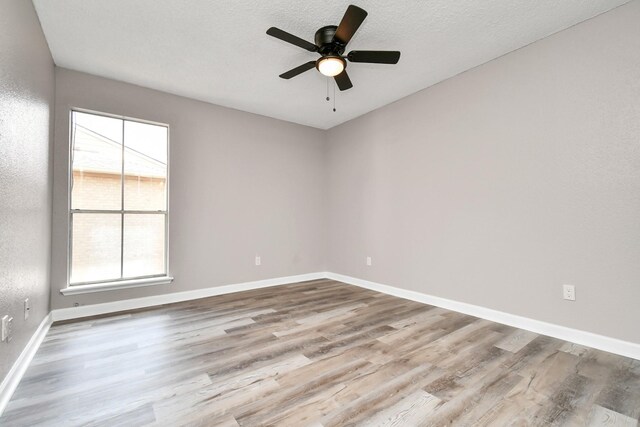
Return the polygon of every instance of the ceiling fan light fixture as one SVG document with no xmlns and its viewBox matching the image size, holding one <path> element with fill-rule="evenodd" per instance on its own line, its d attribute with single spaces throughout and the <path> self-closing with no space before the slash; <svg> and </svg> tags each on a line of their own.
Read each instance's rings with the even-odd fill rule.
<svg viewBox="0 0 640 427">
<path fill-rule="evenodd" d="M 339 56 L 326 56 L 321 58 L 317 61 L 316 66 L 319 72 L 324 75 L 328 77 L 333 77 L 338 75 L 344 71 L 346 64 L 344 59 Z"/>
<path fill-rule="evenodd" d="M 283 79 L 290 79 L 310 70 L 315 67 L 324 76 L 333 77 L 338 88 L 342 91 L 350 89 L 353 85 L 346 70 L 346 61 L 359 63 L 392 64 L 398 63 L 400 56 L 400 51 L 352 51 L 343 56 L 346 47 L 367 16 L 366 11 L 354 5 L 349 5 L 339 25 L 326 25 L 317 30 L 314 38 L 315 44 L 275 27 L 270 27 L 266 34 L 311 52 L 314 52 L 322 56 L 317 60 L 311 60 L 279 75 Z"/>
</svg>

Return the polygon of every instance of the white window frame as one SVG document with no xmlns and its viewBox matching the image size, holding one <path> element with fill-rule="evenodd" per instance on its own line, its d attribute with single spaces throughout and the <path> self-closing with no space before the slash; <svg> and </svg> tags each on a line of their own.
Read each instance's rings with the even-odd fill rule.
<svg viewBox="0 0 640 427">
<path fill-rule="evenodd" d="M 62 294 L 66 295 L 109 290 L 171 283 L 174 279 L 169 274 L 169 229 L 170 153 L 170 128 L 168 124 L 79 108 L 71 108 L 69 115 L 69 160 L 67 168 L 68 178 L 68 204 L 67 208 L 68 214 L 67 279 L 67 288 L 62 290 Z M 116 119 L 123 120 L 122 133 L 122 140 L 121 201 L 121 209 L 72 209 L 73 165 L 73 155 L 75 139 L 74 130 L 73 112 L 89 114 Z M 166 210 L 130 210 L 124 209 L 124 151 L 125 147 L 124 138 L 124 121 L 134 122 L 165 127 L 167 131 L 167 160 L 166 189 L 165 193 L 166 201 Z M 74 213 L 88 213 L 119 214 L 121 218 L 120 273 L 121 278 L 71 283 L 71 277 L 73 242 L 73 217 Z M 164 262 L 165 271 L 159 274 L 123 278 L 124 258 L 124 214 L 164 214 L 165 222 L 164 231 L 165 235 Z"/>
</svg>

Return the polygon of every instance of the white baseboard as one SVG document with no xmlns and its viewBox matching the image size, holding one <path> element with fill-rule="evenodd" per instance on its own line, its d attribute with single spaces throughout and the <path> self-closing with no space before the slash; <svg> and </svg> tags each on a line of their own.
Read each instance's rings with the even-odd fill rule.
<svg viewBox="0 0 640 427">
<path fill-rule="evenodd" d="M 42 321 L 38 327 L 14 364 L 0 385 L 0 416 L 1 416 L 9 401 L 37 351 L 39 347 L 46 335 L 52 323 L 52 317 L 50 312 Z"/>
<path fill-rule="evenodd" d="M 234 284 L 188 291 L 164 294 L 153 296 L 117 301 L 106 303 L 89 305 L 59 309 L 52 310 L 53 321 L 60 321 L 131 310 L 209 297 L 219 295 L 243 291 L 293 283 L 326 278 L 326 273 L 322 272 L 312 273 L 268 279 Z"/>
<path fill-rule="evenodd" d="M 541 334 L 620 355 L 640 360 L 640 344 L 625 341 L 571 328 L 545 322 L 470 304 L 433 296 L 415 291 L 406 290 L 382 284 L 339 274 L 328 272 L 325 276 L 330 279 L 414 301 L 443 308 L 488 320 Z"/>
</svg>

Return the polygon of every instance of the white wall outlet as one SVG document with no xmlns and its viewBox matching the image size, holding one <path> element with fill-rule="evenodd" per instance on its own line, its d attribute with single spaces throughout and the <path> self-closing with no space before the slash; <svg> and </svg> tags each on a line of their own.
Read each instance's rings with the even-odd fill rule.
<svg viewBox="0 0 640 427">
<path fill-rule="evenodd" d="M 371 266 L 372 264 L 372 258 L 369 256 L 367 256 L 366 259 L 366 264 L 367 266 Z"/>
<path fill-rule="evenodd" d="M 29 299 L 28 298 L 24 300 L 24 320 L 27 320 L 29 317 L 30 312 L 30 308 L 31 308 Z"/>
<path fill-rule="evenodd" d="M 2 318 L 1 325 L 1 340 L 2 342 L 7 341 L 7 342 L 11 340 L 12 330 L 12 324 L 13 318 L 8 315 L 6 315 Z"/>
<path fill-rule="evenodd" d="M 573 285 L 569 285 L 565 284 L 564 286 L 563 284 L 563 298 L 566 300 L 575 301 L 575 286 Z"/>
<path fill-rule="evenodd" d="M 261 264 L 261 258 L 260 256 L 256 256 L 255 259 L 255 264 L 256 266 L 260 266 Z"/>
</svg>

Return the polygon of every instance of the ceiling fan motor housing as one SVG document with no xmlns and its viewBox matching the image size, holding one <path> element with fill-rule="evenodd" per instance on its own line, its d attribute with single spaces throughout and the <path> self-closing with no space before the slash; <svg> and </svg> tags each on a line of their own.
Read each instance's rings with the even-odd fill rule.
<svg viewBox="0 0 640 427">
<path fill-rule="evenodd" d="M 346 47 L 333 39 L 336 31 L 338 27 L 334 25 L 329 26 L 325 26 L 319 29 L 315 34 L 315 43 L 318 48 L 318 52 L 323 56 L 332 55 L 337 56 L 342 55 Z"/>
</svg>

